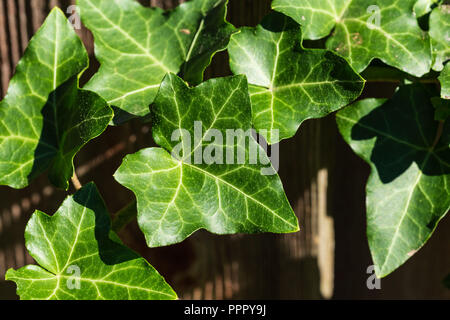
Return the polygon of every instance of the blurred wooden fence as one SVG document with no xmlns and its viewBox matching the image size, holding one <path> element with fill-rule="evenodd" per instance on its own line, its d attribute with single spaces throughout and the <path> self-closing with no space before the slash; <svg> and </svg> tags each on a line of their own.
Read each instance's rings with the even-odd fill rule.
<svg viewBox="0 0 450 320">
<path fill-rule="evenodd" d="M 369 290 L 366 285 L 368 267 L 371 263 L 365 232 L 364 186 L 368 175 L 368 166 L 353 154 L 337 132 L 333 115 L 324 119 L 306 122 L 295 137 L 281 144 L 280 159 L 280 174 L 290 201 L 299 218 L 302 230 L 298 233 L 286 235 L 250 235 L 218 236 L 202 231 L 180 244 L 164 248 L 148 249 L 136 224 L 131 225 L 120 234 L 124 242 L 147 258 L 173 286 L 183 299 L 263 299 L 358 298 L 450 298 L 450 292 L 441 285 L 441 281 L 450 270 L 450 218 L 444 219 L 430 242 L 405 265 L 382 282 L 382 290 Z M 90 143 L 76 158 L 77 172 L 83 182 L 95 181 L 113 214 L 132 199 L 132 194 L 114 181 L 112 175 L 119 165 L 124 155 L 152 145 L 150 128 L 136 120 L 127 125 L 109 128 L 105 135 Z M 22 191 L 0 186 L 0 279 L 8 268 L 17 268 L 33 262 L 24 247 L 23 233 L 27 221 L 35 208 L 52 214 L 67 194 L 50 186 L 44 175 Z M 41 24 L 49 10 L 56 5 L 65 10 L 76 1 L 62 0 L 0 0 L 0 93 L 3 98 L 16 64 L 27 45 L 29 39 Z M 270 8 L 270 0 L 230 0 L 229 18 L 236 26 L 255 25 Z M 208 71 L 209 76 L 229 75 L 226 53 L 219 53 Z M 78 30 L 92 58 L 91 67 L 82 79 L 86 79 L 99 67 L 93 56 L 93 38 L 86 29 Z M 380 85 L 373 87 L 368 84 L 365 96 L 383 96 L 392 93 L 393 87 Z M 15 299 L 15 285 L 0 281 L 0 299 Z M 180 1 L 155 0 L 139 2 L 170 8 Z"/>
</svg>

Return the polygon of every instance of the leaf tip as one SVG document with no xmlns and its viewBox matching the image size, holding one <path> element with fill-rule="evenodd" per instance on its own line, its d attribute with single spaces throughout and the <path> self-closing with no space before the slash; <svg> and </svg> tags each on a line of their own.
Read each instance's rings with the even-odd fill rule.
<svg viewBox="0 0 450 320">
<path fill-rule="evenodd" d="M 8 281 L 14 281 L 16 270 L 12 268 L 8 269 L 5 275 L 5 280 Z"/>
<path fill-rule="evenodd" d="M 67 19 L 64 12 L 63 13 L 62 9 L 57 6 L 55 6 L 50 12 L 48 16 L 49 17 L 51 17 L 55 15 L 55 16 L 60 17 L 64 17 L 62 18 Z"/>
</svg>

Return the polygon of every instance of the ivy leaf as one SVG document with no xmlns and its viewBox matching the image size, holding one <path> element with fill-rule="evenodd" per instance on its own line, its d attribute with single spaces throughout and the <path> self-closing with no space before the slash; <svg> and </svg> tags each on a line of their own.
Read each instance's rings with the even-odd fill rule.
<svg viewBox="0 0 450 320">
<path fill-rule="evenodd" d="M 430 16 L 430 22 L 429 33 L 431 38 L 431 42 L 433 57 L 433 70 L 440 71 L 444 69 L 444 63 L 450 59 L 450 5 L 441 5 L 433 10 Z"/>
<path fill-rule="evenodd" d="M 429 72 L 431 65 L 431 53 L 428 35 L 420 28 L 413 12 L 413 8 L 417 0 L 338 0 L 334 1 L 322 0 L 273 0 L 272 5 L 273 9 L 282 12 L 291 17 L 303 26 L 304 35 L 305 39 L 319 39 L 331 35 L 326 44 L 327 48 L 334 50 L 345 57 L 358 72 L 363 71 L 375 57 L 387 64 L 398 68 L 415 76 L 420 77 Z"/>
<path fill-rule="evenodd" d="M 204 18 L 201 20 L 194 38 L 190 44 L 188 53 L 183 55 L 185 61 L 181 68 L 180 72 L 183 79 L 193 85 L 200 84 L 203 80 L 203 74 L 205 69 L 210 65 L 213 55 L 217 52 L 225 50 L 228 45 L 231 35 L 237 32 L 236 28 L 225 20 L 227 13 L 227 8 L 228 0 L 205 0 L 201 1 L 197 1 L 197 6 L 200 11 L 204 13 Z"/>
<path fill-rule="evenodd" d="M 61 11 L 56 8 L 49 15 L 42 26 L 31 40 L 27 49 L 17 66 L 15 75 L 11 80 L 7 94 L 4 100 L 0 102 L 0 184 L 18 188 L 26 187 L 37 176 L 49 168 L 49 177 L 52 183 L 61 188 L 67 189 L 69 180 L 73 173 L 73 158 L 85 143 L 101 134 L 105 130 L 113 115 L 112 111 L 103 99 L 93 92 L 78 89 L 78 79 L 81 73 L 88 65 L 88 57 L 82 43 Z"/>
<path fill-rule="evenodd" d="M 337 120 L 340 132 L 355 152 L 371 166 L 371 173 L 367 186 L 367 235 L 377 275 L 383 278 L 401 265 L 426 243 L 439 222 L 450 208 L 450 131 L 449 122 L 434 122 L 434 111 L 430 101 L 432 94 L 418 84 L 402 86 L 391 100 L 377 99 L 368 99 L 360 101 L 338 113 Z"/>
<path fill-rule="evenodd" d="M 36 210 L 28 223 L 25 234 L 26 246 L 31 255 L 41 266 L 29 265 L 17 270 L 9 269 L 6 275 L 6 279 L 16 282 L 18 295 L 23 299 L 91 300 L 104 299 L 112 300 L 133 299 L 176 299 L 176 295 L 170 287 L 152 266 L 146 261 L 121 243 L 117 235 L 110 231 L 111 221 L 105 205 L 95 185 L 92 183 L 85 186 L 74 195 L 67 198 L 57 212 L 52 217 Z"/>
<path fill-rule="evenodd" d="M 448 275 L 447 275 L 443 281 L 444 286 L 449 289 L 450 289 L 450 274 Z"/>
<path fill-rule="evenodd" d="M 134 0 L 78 0 L 82 21 L 92 32 L 95 38 L 96 57 L 102 63 L 99 72 L 87 83 L 86 87 L 98 93 L 106 99 L 110 105 L 117 107 L 114 122 L 119 124 L 133 117 L 148 115 L 149 107 L 157 93 L 160 83 L 167 72 L 185 74 L 185 79 L 193 83 L 201 82 L 205 68 L 209 65 L 212 57 L 215 53 L 226 48 L 231 34 L 235 31 L 234 27 L 225 21 L 227 0 L 193 0 L 182 4 L 172 11 L 166 12 L 158 8 L 145 8 Z"/>
<path fill-rule="evenodd" d="M 279 13 L 272 13 L 264 18 L 261 24 L 255 28 L 242 28 L 240 32 L 232 36 L 228 49 L 230 57 L 230 67 L 234 74 L 245 74 L 249 80 L 249 87 L 252 105 L 253 122 L 256 129 L 272 144 L 293 136 L 303 121 L 312 118 L 319 118 L 339 109 L 357 98 L 360 95 L 365 82 L 348 64 L 344 59 L 328 50 L 304 50 L 301 45 L 301 33 L 300 26 L 291 19 Z"/>
<path fill-rule="evenodd" d="M 441 0 L 418 0 L 415 4 L 413 9 L 414 13 L 417 18 L 421 17 L 432 11 L 433 7 L 437 5 L 443 1 Z"/>
<path fill-rule="evenodd" d="M 450 115 L 450 100 L 444 99 L 442 99 L 438 97 L 432 97 L 431 100 L 432 104 L 435 109 L 435 120 L 440 121 L 445 121 Z"/>
<path fill-rule="evenodd" d="M 447 63 L 445 66 L 438 79 L 439 79 L 441 86 L 441 97 L 444 99 L 450 99 L 450 63 Z"/>
<path fill-rule="evenodd" d="M 115 175 L 117 181 L 134 192 L 137 198 L 138 222 L 149 246 L 161 246 L 180 242 L 197 230 L 203 228 L 217 234 L 272 232 L 282 233 L 299 231 L 297 219 L 287 200 L 280 180 L 263 149 L 259 146 L 251 134 L 251 109 L 246 78 L 241 76 L 213 79 L 191 89 L 179 77 L 169 73 L 164 79 L 152 110 L 154 117 L 153 135 L 156 142 L 164 148 L 149 148 L 132 155 L 127 156 Z"/>
</svg>

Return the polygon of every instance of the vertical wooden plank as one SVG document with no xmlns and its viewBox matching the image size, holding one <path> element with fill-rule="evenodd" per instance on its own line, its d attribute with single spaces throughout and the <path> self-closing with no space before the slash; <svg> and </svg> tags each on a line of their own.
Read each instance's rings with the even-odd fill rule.
<svg viewBox="0 0 450 320">
<path fill-rule="evenodd" d="M 50 0 L 50 8 L 52 8 L 56 7 L 56 6 L 61 8 L 61 5 L 59 0 Z M 63 9 L 62 7 L 63 11 L 65 11 L 64 8 Z"/>
<path fill-rule="evenodd" d="M 7 16 L 9 31 L 9 44 L 11 55 L 11 69 L 14 73 L 14 68 L 18 61 L 21 53 L 19 47 L 19 33 L 20 27 L 17 20 L 16 11 L 17 13 L 16 5 L 16 1 L 12 0 L 7 0 Z"/>
<path fill-rule="evenodd" d="M 5 6 L 3 0 L 0 0 L 0 91 L 3 96 L 6 92 L 8 85 L 10 77 L 10 60 L 8 50 L 7 33 L 6 35 L 7 26 Z"/>
<path fill-rule="evenodd" d="M 33 32 L 33 35 L 41 25 L 44 19 L 44 11 L 47 4 L 48 3 L 44 0 L 30 0 L 31 8 Z"/>
<path fill-rule="evenodd" d="M 20 31 L 19 29 L 20 35 L 21 53 L 23 53 L 26 48 L 28 44 L 29 35 L 28 34 L 28 21 L 25 0 L 18 0 L 19 19 L 20 29 Z"/>
</svg>

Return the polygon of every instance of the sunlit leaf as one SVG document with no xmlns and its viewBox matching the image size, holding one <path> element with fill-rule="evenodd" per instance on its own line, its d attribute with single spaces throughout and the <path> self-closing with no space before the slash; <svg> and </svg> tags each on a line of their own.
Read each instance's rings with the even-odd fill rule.
<svg viewBox="0 0 450 320">
<path fill-rule="evenodd" d="M 352 66 L 359 72 L 364 70 L 375 57 L 390 65 L 396 67 L 406 72 L 419 77 L 429 72 L 431 65 L 431 54 L 429 36 L 420 29 L 413 8 L 417 0 L 275 0 L 271 3 L 273 8 L 290 16 L 303 26 L 304 35 L 305 39 L 321 39 L 331 34 L 326 43 L 327 48 L 334 50 L 348 59 Z"/>
<path fill-rule="evenodd" d="M 127 156 L 115 175 L 117 181 L 134 192 L 137 198 L 138 224 L 145 235 L 148 246 L 161 246 L 180 242 L 197 230 L 203 228 L 218 234 L 269 232 L 294 232 L 298 230 L 297 219 L 287 200 L 280 180 L 264 151 L 257 143 L 251 135 L 242 135 L 231 136 L 230 131 L 241 130 L 243 134 L 251 132 L 251 109 L 246 78 L 241 76 L 213 79 L 191 89 L 177 76 L 170 74 L 165 77 L 155 101 L 153 110 L 154 116 L 153 134 L 155 142 L 164 148 L 149 148 L 132 155 Z M 195 130 L 195 122 L 199 123 L 201 133 Z M 252 157 L 257 157 L 253 164 Z"/>
<path fill-rule="evenodd" d="M 444 67 L 444 63 L 450 59 L 450 5 L 441 5 L 433 10 L 430 16 L 430 29 L 429 33 L 430 33 L 433 57 L 433 69 L 437 71 L 441 71 Z"/>
<path fill-rule="evenodd" d="M 343 58 L 327 50 L 306 50 L 302 48 L 301 30 L 299 25 L 290 18 L 279 13 L 272 13 L 263 20 L 261 24 L 255 28 L 244 27 L 238 33 L 232 36 L 229 47 L 231 69 L 236 74 L 244 74 L 248 77 L 252 106 L 253 122 L 255 127 L 258 131 L 265 130 L 267 134 L 262 133 L 270 143 L 275 143 L 282 139 L 289 138 L 294 135 L 302 122 L 308 119 L 322 117 L 346 105 L 356 99 L 360 95 L 365 82 L 348 64 Z M 278 130 L 275 136 L 273 130 Z"/>
<path fill-rule="evenodd" d="M 31 40 L 27 49 L 17 66 L 15 75 L 11 80 L 6 97 L 0 103 L 0 184 L 18 188 L 26 187 L 32 179 L 48 169 L 50 179 L 56 186 L 67 189 L 69 180 L 73 173 L 73 158 L 85 143 L 101 134 L 105 130 L 113 115 L 111 110 L 103 99 L 93 92 L 78 89 L 78 78 L 83 70 L 88 67 L 88 57 L 86 51 L 71 25 L 59 9 L 54 9 Z"/>
<path fill-rule="evenodd" d="M 115 234 L 110 231 L 110 218 L 102 198 L 94 184 L 88 184 L 72 196 L 66 199 L 60 208 L 53 216 L 49 216 L 39 211 L 35 212 L 28 223 L 25 234 L 27 250 L 40 265 L 29 265 L 17 270 L 9 269 L 6 275 L 6 279 L 17 283 L 17 294 L 23 299 L 89 300 L 106 299 L 111 300 L 136 299 L 176 299 L 176 295 L 154 268 L 134 252 L 123 245 Z"/>
<path fill-rule="evenodd" d="M 439 79 L 441 86 L 441 97 L 444 99 L 450 99 L 450 63 L 447 63 L 444 68 L 439 77 Z"/>
<path fill-rule="evenodd" d="M 414 13 L 416 16 L 417 17 L 421 17 L 428 13 L 432 11 L 433 7 L 442 2 L 442 0 L 417 0 L 416 4 L 414 6 Z"/>
<path fill-rule="evenodd" d="M 166 13 L 162 9 L 142 7 L 136 0 L 78 0 L 82 21 L 92 32 L 95 38 L 96 57 L 101 63 L 100 69 L 88 83 L 86 88 L 97 92 L 116 108 L 115 123 L 120 123 L 136 116 L 146 116 L 149 112 L 149 107 L 157 93 L 160 83 L 167 72 L 177 73 L 181 72 L 187 81 L 194 83 L 201 82 L 205 68 L 209 65 L 212 56 L 218 51 L 225 49 L 234 28 L 225 21 L 227 0 L 194 0 L 186 2 Z"/>
</svg>

